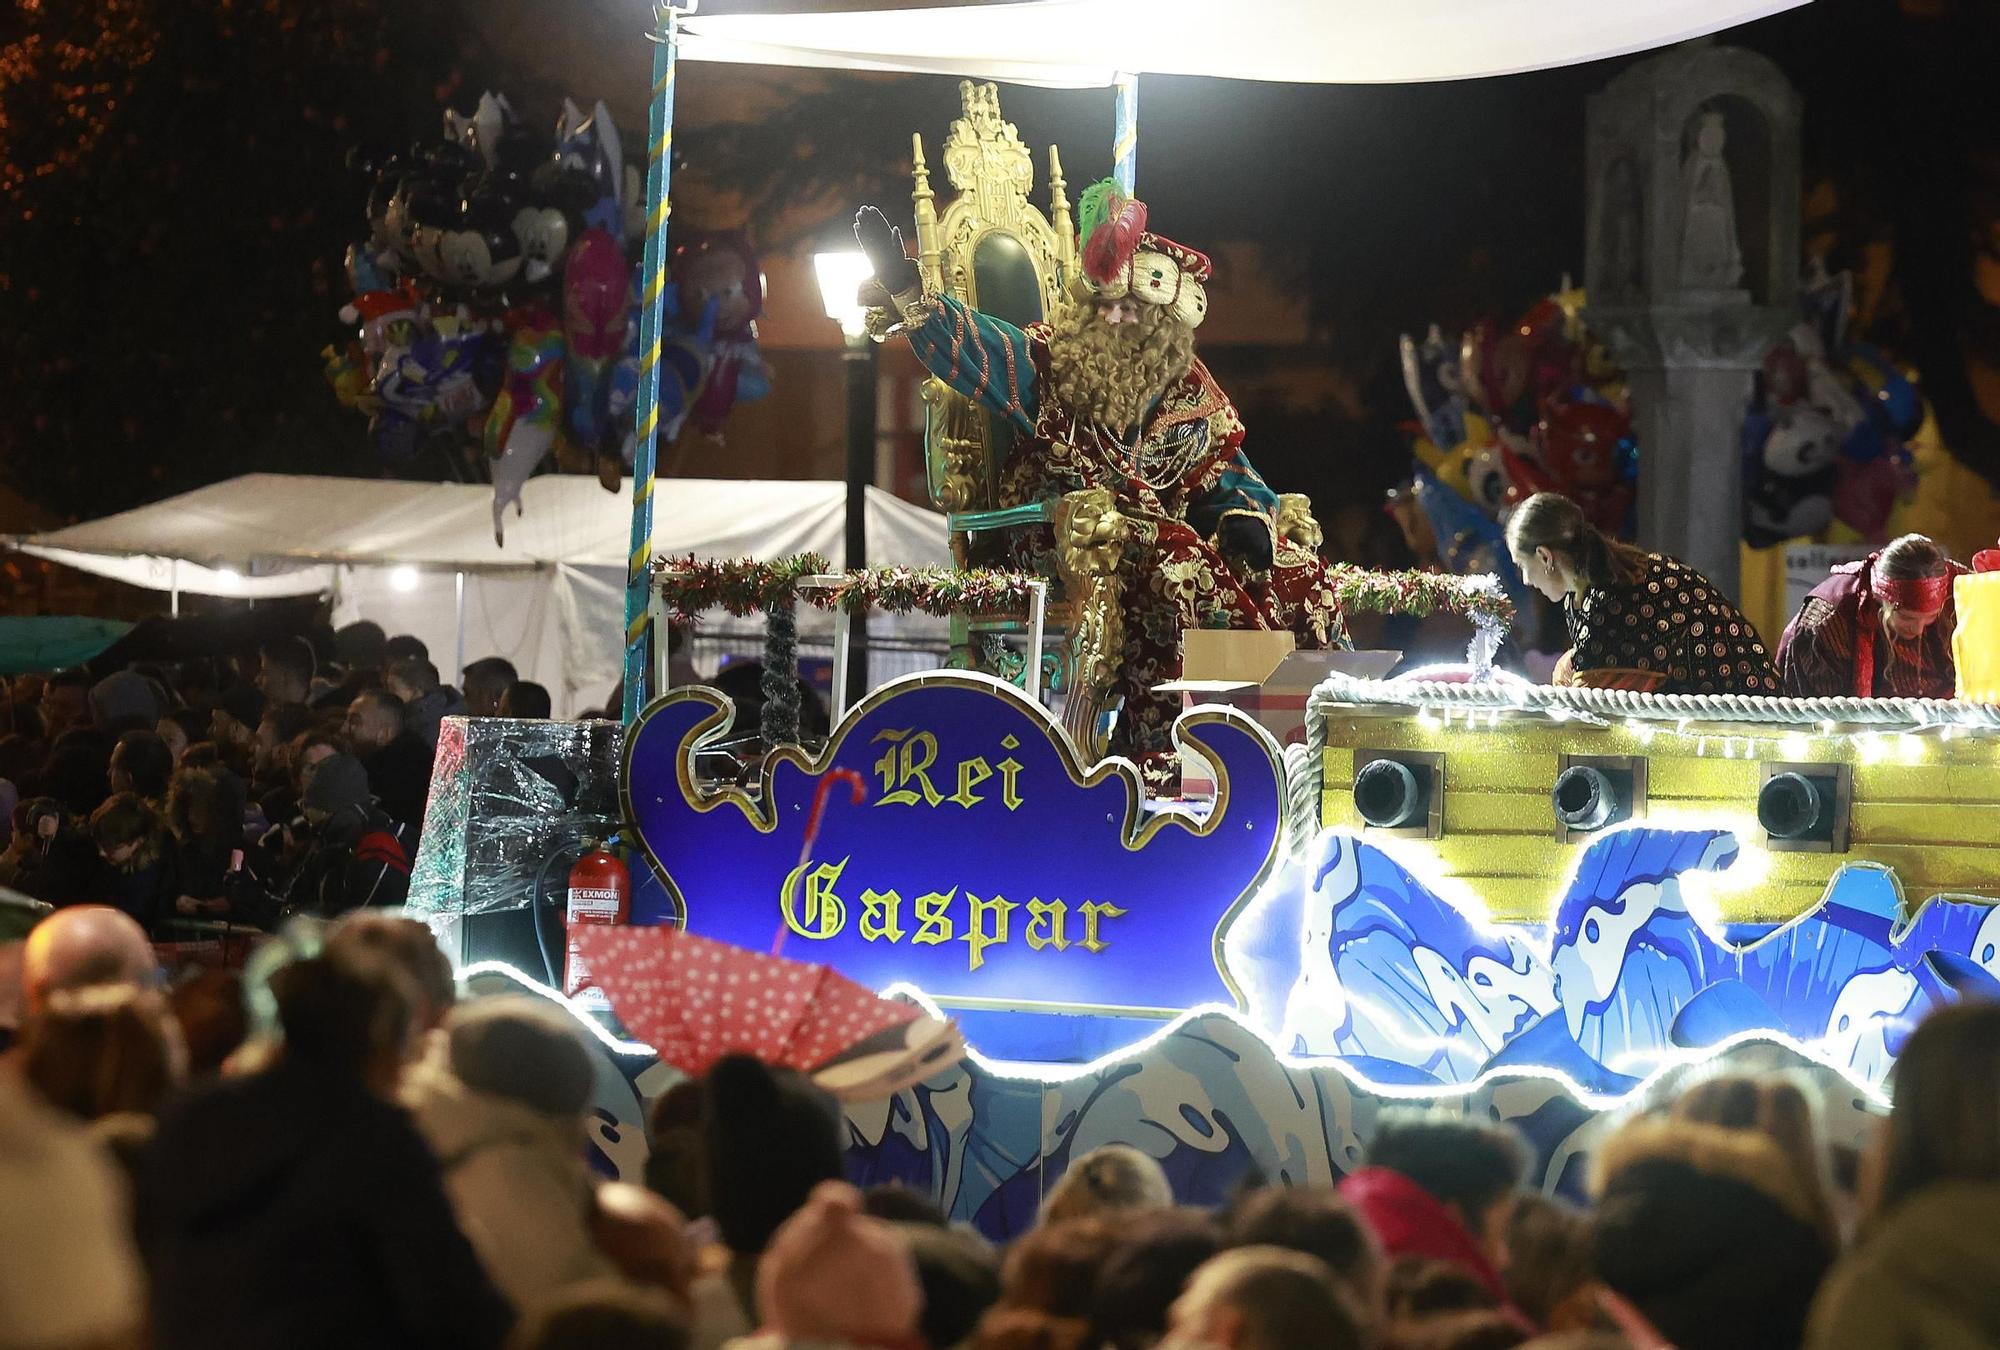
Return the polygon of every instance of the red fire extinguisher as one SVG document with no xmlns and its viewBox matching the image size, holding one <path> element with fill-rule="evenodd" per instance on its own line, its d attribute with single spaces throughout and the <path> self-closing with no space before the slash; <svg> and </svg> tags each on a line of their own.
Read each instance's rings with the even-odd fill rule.
<svg viewBox="0 0 2000 1350">
<path fill-rule="evenodd" d="M 586 838 L 583 853 L 568 873 L 566 909 L 567 946 L 564 973 L 564 993 L 573 996 L 590 981 L 590 972 L 579 950 L 576 937 L 580 924 L 623 924 L 629 919 L 630 876 L 626 863 L 599 841 Z"/>
</svg>

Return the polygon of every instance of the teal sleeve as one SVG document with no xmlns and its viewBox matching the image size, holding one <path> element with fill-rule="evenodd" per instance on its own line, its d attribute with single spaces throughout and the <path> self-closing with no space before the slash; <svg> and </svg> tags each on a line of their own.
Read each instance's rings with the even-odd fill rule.
<svg viewBox="0 0 2000 1350">
<path fill-rule="evenodd" d="M 1033 433 L 1040 408 L 1028 335 L 1011 324 L 968 307 L 948 296 L 927 297 L 929 312 L 922 322 L 906 330 L 913 352 L 929 372 L 954 390 L 1006 419 L 1024 433 Z"/>
<path fill-rule="evenodd" d="M 1225 515 L 1253 512 L 1275 525 L 1278 504 L 1277 497 L 1251 465 L 1238 443 L 1232 458 L 1226 462 L 1217 478 L 1189 504 L 1187 522 L 1205 537 L 1213 536 Z"/>
</svg>

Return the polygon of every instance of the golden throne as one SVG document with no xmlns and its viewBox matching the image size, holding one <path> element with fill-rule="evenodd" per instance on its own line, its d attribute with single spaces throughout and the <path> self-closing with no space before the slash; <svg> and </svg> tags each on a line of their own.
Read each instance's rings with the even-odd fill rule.
<svg viewBox="0 0 2000 1350">
<path fill-rule="evenodd" d="M 1022 502 L 1002 501 L 999 475 L 1017 435 L 1012 427 L 933 377 L 925 381 L 927 483 L 932 502 L 947 514 L 952 550 L 960 566 L 1008 565 L 1010 541 L 1027 532 L 1053 532 L 1057 575 L 1051 578 L 1043 685 L 1064 693 L 1064 724 L 1086 755 L 1102 754 L 1101 717 L 1115 689 L 1122 655 L 1118 573 L 1124 524 L 1106 491 L 1073 493 L 1064 498 Z M 945 172 L 957 195 L 941 213 L 935 207 L 921 135 L 913 136 L 913 203 L 921 273 L 927 292 L 943 294 L 1022 328 L 1051 314 L 1076 266 L 1076 245 L 1058 152 L 1049 150 L 1050 210 L 1046 217 L 1029 199 L 1034 164 L 1015 127 L 1000 116 L 996 85 L 960 81 L 962 113 L 952 124 L 941 151 Z M 1025 614 L 952 618 L 953 663 L 1012 676 L 1003 640 L 1024 633 L 1028 620 Z"/>
</svg>

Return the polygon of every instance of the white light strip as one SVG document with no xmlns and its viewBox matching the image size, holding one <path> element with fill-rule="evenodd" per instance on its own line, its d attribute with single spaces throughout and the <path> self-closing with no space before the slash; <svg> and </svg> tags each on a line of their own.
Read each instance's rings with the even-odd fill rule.
<svg viewBox="0 0 2000 1350">
<path fill-rule="evenodd" d="M 610 1049 L 627 1054 L 655 1054 L 653 1047 L 642 1042 L 621 1039 L 612 1035 L 587 1011 L 566 995 L 534 978 L 509 963 L 487 959 L 461 967 L 456 972 L 459 979 L 465 981 L 482 974 L 501 975 L 525 986 L 531 991 L 560 1004 L 588 1029 L 595 1038 Z"/>
<path fill-rule="evenodd" d="M 1562 1071 L 1546 1066 L 1504 1066 L 1489 1070 L 1467 1083 L 1437 1086 L 1376 1084 L 1337 1056 L 1297 1056 L 1285 1051 L 1235 1009 L 1217 1003 L 1195 1006 L 1152 1034 L 1083 1065 L 1048 1065 L 988 1058 L 968 1045 L 967 1058 L 987 1074 L 1004 1081 L 1058 1084 L 1086 1078 L 1142 1055 L 1195 1020 L 1207 1016 L 1225 1017 L 1268 1048 L 1280 1065 L 1289 1069 L 1329 1069 L 1370 1095 L 1403 1100 L 1437 1101 L 1468 1097 L 1496 1080 L 1534 1079 L 1553 1083 L 1579 1103 L 1600 1111 L 1643 1098 L 1666 1074 L 1693 1064 L 1705 1063 L 1742 1044 L 1774 1044 L 1835 1073 L 1867 1102 L 1885 1109 L 1892 1103 L 1889 1095 L 1809 1044 L 1776 1030 L 1759 1029 L 1736 1033 L 1706 1047 L 1687 1049 L 1662 1047 L 1657 1068 L 1623 1094 L 1592 1093 Z M 879 991 L 885 997 L 907 997 L 933 1017 L 944 1017 L 937 1005 L 916 986 L 899 982 Z"/>
</svg>

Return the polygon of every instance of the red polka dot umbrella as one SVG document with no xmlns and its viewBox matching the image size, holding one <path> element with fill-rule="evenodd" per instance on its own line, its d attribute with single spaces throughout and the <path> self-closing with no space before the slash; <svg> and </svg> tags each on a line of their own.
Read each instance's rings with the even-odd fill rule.
<svg viewBox="0 0 2000 1350">
<path fill-rule="evenodd" d="M 837 1096 L 853 1101 L 886 1095 L 954 1063 L 964 1051 L 954 1025 L 927 1017 L 913 1004 L 885 999 L 828 967 L 744 949 L 665 926 L 579 926 L 573 933 L 589 970 L 629 1033 L 654 1048 L 663 1062 L 697 1078 L 726 1054 L 743 1053 L 812 1074 Z"/>
</svg>

